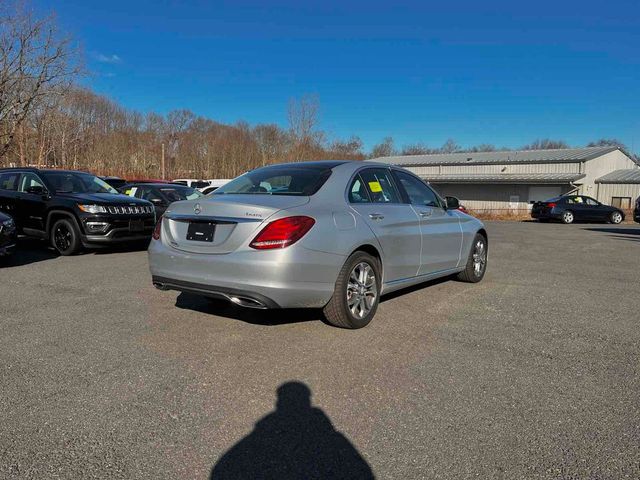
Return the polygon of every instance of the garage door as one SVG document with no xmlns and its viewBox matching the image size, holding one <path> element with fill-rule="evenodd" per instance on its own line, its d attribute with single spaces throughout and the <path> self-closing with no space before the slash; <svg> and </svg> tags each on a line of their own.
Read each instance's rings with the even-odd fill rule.
<svg viewBox="0 0 640 480">
<path fill-rule="evenodd" d="M 561 186 L 546 185 L 548 186 L 531 186 L 529 189 L 529 202 L 544 201 L 561 195 Z"/>
</svg>

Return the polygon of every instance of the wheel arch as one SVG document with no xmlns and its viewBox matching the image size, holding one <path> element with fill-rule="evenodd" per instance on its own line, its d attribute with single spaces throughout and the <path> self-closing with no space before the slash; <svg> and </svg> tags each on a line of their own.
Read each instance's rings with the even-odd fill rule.
<svg viewBox="0 0 640 480">
<path fill-rule="evenodd" d="M 75 214 L 71 211 L 64 209 L 57 208 L 50 210 L 47 214 L 46 227 L 46 231 L 47 239 L 50 239 L 50 232 L 53 225 L 57 220 L 64 218 L 72 220 L 77 228 L 79 233 L 82 235 L 82 230 L 79 222 Z"/>
<path fill-rule="evenodd" d="M 377 259 L 378 259 L 379 263 L 379 267 L 381 271 L 382 281 L 384 278 L 384 271 L 383 258 L 381 253 L 378 247 L 370 243 L 365 243 L 353 249 L 350 253 L 347 258 L 355 253 L 359 251 L 366 253 L 372 256 Z"/>
</svg>

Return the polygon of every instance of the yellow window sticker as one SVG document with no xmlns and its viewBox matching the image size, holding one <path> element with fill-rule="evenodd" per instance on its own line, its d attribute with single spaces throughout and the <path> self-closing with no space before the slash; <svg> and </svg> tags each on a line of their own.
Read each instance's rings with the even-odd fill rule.
<svg viewBox="0 0 640 480">
<path fill-rule="evenodd" d="M 368 182 L 369 187 L 371 192 L 375 193 L 380 192 L 382 192 L 382 188 L 379 182 L 377 181 L 370 181 L 372 182 Z"/>
</svg>

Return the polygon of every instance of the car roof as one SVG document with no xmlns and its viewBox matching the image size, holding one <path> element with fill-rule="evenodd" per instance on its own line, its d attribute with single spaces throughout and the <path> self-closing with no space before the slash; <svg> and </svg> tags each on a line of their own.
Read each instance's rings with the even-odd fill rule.
<svg viewBox="0 0 640 480">
<path fill-rule="evenodd" d="M 3 168 L 0 168 L 0 172 L 9 172 L 14 171 L 18 172 L 49 173 L 56 173 L 83 174 L 94 175 L 89 172 L 77 170 L 57 169 L 46 168 L 44 169 L 33 167 L 7 167 Z"/>
</svg>

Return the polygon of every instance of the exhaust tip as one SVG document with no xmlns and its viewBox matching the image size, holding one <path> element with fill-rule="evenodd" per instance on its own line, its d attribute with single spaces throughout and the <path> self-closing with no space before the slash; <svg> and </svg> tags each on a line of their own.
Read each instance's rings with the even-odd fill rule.
<svg viewBox="0 0 640 480">
<path fill-rule="evenodd" d="M 165 284 L 157 282 L 153 282 L 154 287 L 160 290 L 165 291 L 169 289 L 165 286 Z"/>
<path fill-rule="evenodd" d="M 231 296 L 229 298 L 231 302 L 235 304 L 246 308 L 265 309 L 268 307 L 260 302 L 254 299 L 246 297 Z"/>
</svg>

